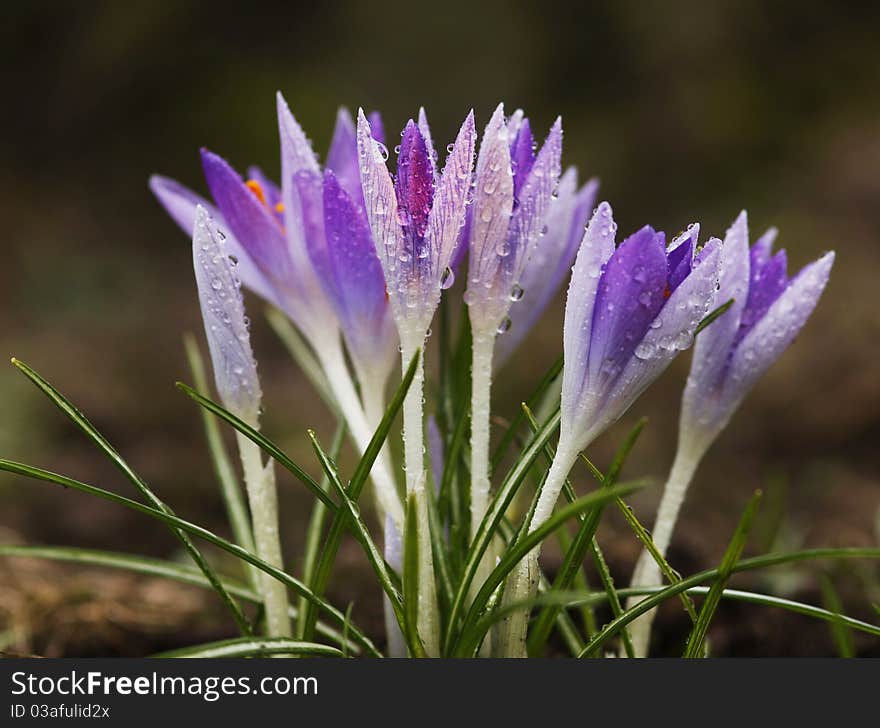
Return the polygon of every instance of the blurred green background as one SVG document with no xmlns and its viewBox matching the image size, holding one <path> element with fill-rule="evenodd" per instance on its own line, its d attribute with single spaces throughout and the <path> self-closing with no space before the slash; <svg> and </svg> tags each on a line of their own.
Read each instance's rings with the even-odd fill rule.
<svg viewBox="0 0 880 728">
<path fill-rule="evenodd" d="M 880 429 L 880 318 L 873 298 L 880 261 L 880 7 L 862 2 L 458 2 L 165 2 L 36 2 L 5 4 L 0 46 L 4 99 L 0 125 L 0 197 L 3 201 L 4 260 L 0 270 L 0 352 L 30 362 L 82 408 L 180 514 L 225 531 L 196 408 L 173 388 L 175 379 L 189 380 L 181 344 L 183 331 L 201 332 L 188 240 L 166 217 L 146 188 L 147 176 L 158 171 L 203 191 L 197 149 L 204 144 L 242 168 L 254 162 L 276 175 L 278 158 L 273 92 L 280 88 L 321 155 L 327 148 L 337 105 L 382 109 L 390 135 L 424 104 L 441 150 L 471 106 L 481 127 L 498 101 L 525 108 L 540 131 L 561 113 L 565 131 L 564 163 L 601 178 L 601 197 L 612 201 L 622 232 L 649 223 L 672 234 L 698 220 L 706 235 L 721 235 L 742 207 L 748 209 L 753 235 L 775 224 L 794 270 L 831 248 L 839 253 L 827 294 L 798 341 L 761 382 L 704 462 L 682 517 L 672 556 L 683 572 L 716 563 L 748 495 L 759 485 L 773 495 L 755 550 L 773 545 L 876 545 L 880 479 L 877 446 Z M 0 565 L 0 632 L 8 648 L 50 654 L 121 654 L 188 642 L 229 628 L 222 620 L 205 624 L 212 600 L 150 582 L 8 559 Z M 100 502 L 3 475 L 0 479 L 0 542 L 59 543 L 167 555 L 177 547 L 160 525 Z M 0 368 L 0 453 L 131 494 L 115 471 L 23 377 Z M 328 440 L 332 427 L 327 413 L 262 320 L 258 301 L 249 300 L 267 400 L 266 429 L 304 462 L 310 460 L 303 429 L 313 425 Z M 590 452 L 598 463 L 607 463 L 623 433 L 643 413 L 652 419 L 626 470 L 662 480 L 673 456 L 679 398 L 689 358 L 686 354 Z M 822 654 L 831 650 L 826 628 L 757 608 L 723 607 L 732 624 L 714 635 L 719 654 Z M 495 389 L 495 410 L 509 416 L 561 349 L 561 299 L 505 370 Z M 357 578 L 364 568 L 355 547 L 345 552 L 336 597 L 375 617 L 375 592 Z M 290 481 L 281 479 L 290 563 L 296 563 L 308 501 Z M 612 515 L 602 536 L 619 580 L 627 580 L 638 546 Z M 877 596 L 876 575 L 849 568 L 834 575 L 856 613 Z M 815 596 L 815 579 L 787 574 L 767 588 Z M 637 497 L 636 510 L 650 522 L 658 488 Z"/>
</svg>

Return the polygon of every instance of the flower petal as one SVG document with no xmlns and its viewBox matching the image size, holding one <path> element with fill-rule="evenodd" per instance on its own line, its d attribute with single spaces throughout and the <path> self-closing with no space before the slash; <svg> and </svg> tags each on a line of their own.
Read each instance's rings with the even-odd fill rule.
<svg viewBox="0 0 880 728">
<path fill-rule="evenodd" d="M 425 140 L 415 122 L 410 120 L 404 129 L 398 159 L 397 178 L 395 188 L 397 196 L 399 221 L 408 235 L 409 241 L 413 249 L 408 251 L 413 258 L 421 258 L 421 250 L 433 201 L 434 191 L 433 169 Z"/>
<path fill-rule="evenodd" d="M 564 350 L 565 366 L 563 372 L 562 410 L 563 420 L 571 425 L 577 416 L 582 406 L 581 396 L 586 377 L 592 335 L 594 314 L 597 293 L 604 267 L 615 251 L 615 234 L 617 229 L 611 206 L 606 202 L 601 202 L 595 211 L 583 236 L 573 268 L 566 300 L 564 327 Z"/>
<path fill-rule="evenodd" d="M 193 260 L 200 304 L 213 367 L 216 386 L 225 407 L 253 427 L 258 425 L 261 391 L 251 346 L 247 320 L 238 280 L 221 234 L 216 228 L 205 208 L 198 206 L 193 235 Z"/>
<path fill-rule="evenodd" d="M 499 104 L 484 131 L 476 167 L 473 201 L 469 211 L 469 245 L 470 255 L 468 297 L 476 303 L 482 300 L 491 288 L 502 255 L 508 255 L 507 243 L 508 229 L 513 208 L 514 199 L 509 136 L 503 110 L 503 104 Z"/>
<path fill-rule="evenodd" d="M 381 115 L 378 111 L 372 111 L 367 117 L 371 130 L 373 138 L 381 144 L 385 144 L 386 140 L 383 123 Z"/>
<path fill-rule="evenodd" d="M 330 147 L 328 153 L 325 167 L 333 171 L 336 178 L 352 199 L 358 204 L 362 204 L 362 195 L 358 159 L 356 129 L 350 113 L 346 108 L 340 107 L 337 114 L 336 123 Z"/>
<path fill-rule="evenodd" d="M 430 161 L 435 185 L 437 181 L 438 167 L 438 158 L 436 149 L 434 145 L 426 114 L 424 107 L 420 107 L 418 117 L 418 126 L 425 143 Z"/>
<path fill-rule="evenodd" d="M 524 118 L 511 143 L 510 149 L 511 163 L 514 179 L 514 197 L 518 198 L 523 185 L 529 174 L 535 161 L 535 150 L 536 146 L 528 118 Z"/>
<path fill-rule="evenodd" d="M 238 260 L 237 273 L 243 285 L 269 302 L 277 305 L 277 296 L 271 285 L 259 270 L 249 255 L 226 224 L 216 207 L 197 194 L 173 180 L 154 174 L 149 181 L 149 186 L 158 200 L 176 223 L 190 237 L 195 223 L 197 206 L 201 205 L 226 235 L 226 247 L 229 254 Z"/>
<path fill-rule="evenodd" d="M 761 256 L 752 255 L 752 264 L 750 272 L 750 284 L 746 304 L 742 311 L 740 325 L 732 345 L 736 346 L 765 314 L 774 301 L 782 294 L 788 284 L 787 271 L 787 259 L 785 250 L 781 250 L 775 255 L 761 263 Z"/>
<path fill-rule="evenodd" d="M 281 227 L 270 211 L 244 183 L 240 176 L 224 159 L 206 150 L 202 150 L 202 162 L 207 184 L 226 224 L 267 280 L 278 290 L 279 284 L 291 275 L 292 269 L 286 241 Z"/>
<path fill-rule="evenodd" d="M 700 225 L 695 223 L 689 226 L 686 231 L 675 239 L 667 251 L 667 260 L 668 282 L 670 292 L 674 291 L 687 276 L 691 270 L 694 254 L 698 239 Z"/>
</svg>

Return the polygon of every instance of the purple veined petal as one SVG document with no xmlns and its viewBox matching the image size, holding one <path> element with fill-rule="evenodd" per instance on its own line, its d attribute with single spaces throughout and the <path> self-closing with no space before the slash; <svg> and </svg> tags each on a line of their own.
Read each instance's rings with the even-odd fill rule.
<svg viewBox="0 0 880 728">
<path fill-rule="evenodd" d="M 728 230 L 724 238 L 719 265 L 719 286 L 715 300 L 718 307 L 733 298 L 732 306 L 700 334 L 695 345 L 692 369 L 699 368 L 701 380 L 717 379 L 723 371 L 730 349 L 738 331 L 741 317 L 748 295 L 750 262 L 747 215 L 743 210 Z"/>
<path fill-rule="evenodd" d="M 531 170 L 536 158 L 535 149 L 536 145 L 531 130 L 528 118 L 523 118 L 515 137 L 511 141 L 510 155 L 514 179 L 514 198 L 518 199 L 521 189 Z"/>
<path fill-rule="evenodd" d="M 498 104 L 484 131 L 476 166 L 473 201 L 469 209 L 469 246 L 470 256 L 468 292 L 465 296 L 477 304 L 490 292 L 502 256 L 508 254 L 508 230 L 514 202 L 514 185 L 511 164 L 509 135 L 502 104 Z"/>
<path fill-rule="evenodd" d="M 562 133 L 561 118 L 557 118 L 536 158 L 528 175 L 521 188 L 508 228 L 508 254 L 502 258 L 495 283 L 508 294 L 518 282 L 525 265 L 542 239 L 546 225 L 546 220 L 561 173 Z"/>
<path fill-rule="evenodd" d="M 433 203 L 434 189 L 433 169 L 425 140 L 417 124 L 410 119 L 404 130 L 400 147 L 395 188 L 397 196 L 399 222 L 404 229 L 409 249 L 407 253 L 414 260 L 427 257 L 428 251 L 424 243 L 430 211 Z M 404 264 L 409 261 L 401 260 Z"/>
<path fill-rule="evenodd" d="M 697 222 L 688 226 L 684 233 L 675 238 L 667 251 L 667 260 L 668 282 L 670 293 L 676 290 L 679 285 L 690 273 L 698 240 L 700 227 Z"/>
<path fill-rule="evenodd" d="M 721 241 L 715 238 L 708 241 L 703 249 L 704 253 L 699 263 L 670 295 L 634 350 L 632 357 L 615 383 L 606 401 L 613 410 L 608 412 L 606 426 L 622 415 L 642 392 L 662 373 L 677 354 L 691 346 L 697 326 L 711 310 L 715 302 L 721 252 Z"/>
<path fill-rule="evenodd" d="M 334 282 L 331 261 L 324 228 L 323 176 L 319 173 L 303 170 L 294 175 L 294 181 L 301 207 L 303 235 L 311 263 L 326 294 L 332 300 L 336 293 L 333 286 Z"/>
<path fill-rule="evenodd" d="M 190 237 L 195 223 L 197 206 L 202 206 L 226 236 L 226 246 L 228 253 L 238 261 L 236 272 L 243 285 L 267 301 L 277 305 L 277 296 L 271 285 L 259 270 L 251 258 L 228 227 L 216 207 L 197 194 L 173 180 L 154 174 L 149 181 L 151 190 L 170 216 Z"/>
<path fill-rule="evenodd" d="M 590 353 L 596 297 L 605 266 L 615 251 L 615 234 L 617 229 L 611 206 L 603 201 L 596 209 L 582 238 L 572 272 L 567 295 L 564 324 L 564 357 L 566 363 L 563 372 L 562 411 L 563 420 L 570 429 L 582 405 L 582 394 Z"/>
<path fill-rule="evenodd" d="M 832 251 L 799 272 L 784 291 L 767 310 L 763 317 L 753 326 L 735 349 L 728 365 L 722 392 L 722 400 L 732 412 L 748 391 L 794 340 L 813 311 L 826 286 L 835 257 Z"/>
<path fill-rule="evenodd" d="M 664 295 L 667 285 L 665 246 L 659 234 L 646 225 L 622 242 L 607 263 L 597 291 L 591 337 L 591 345 L 586 375 L 586 388 L 595 394 L 605 391 L 609 382 L 615 379 L 627 364 L 665 303 Z"/>
<path fill-rule="evenodd" d="M 258 427 L 261 392 L 250 342 L 249 330 L 242 297 L 233 264 L 225 248 L 225 242 L 205 209 L 198 206 L 193 235 L 193 262 L 200 304 L 212 361 L 216 388 L 225 407 L 253 427 Z"/>
<path fill-rule="evenodd" d="M 560 179 L 557 201 L 548 218 L 548 231 L 541 245 L 537 247 L 531 258 L 526 265 L 519 283 L 521 300 L 512 304 L 509 315 L 512 323 L 508 331 L 496 341 L 495 358 L 496 366 L 500 367 L 518 346 L 542 315 L 559 291 L 563 281 L 569 275 L 594 204 L 599 182 L 594 178 L 577 191 L 577 171 L 571 166 Z"/>
<path fill-rule="evenodd" d="M 508 119 L 507 124 L 509 139 L 514 139 L 517 135 L 524 118 L 524 110 L 518 107 L 510 116 Z"/>
<path fill-rule="evenodd" d="M 384 145 L 386 142 L 386 137 L 384 129 L 384 126 L 380 112 L 374 111 L 369 113 L 367 117 L 373 138 L 379 143 Z"/>
<path fill-rule="evenodd" d="M 358 204 L 362 204 L 362 194 L 358 161 L 356 129 L 350 113 L 345 107 L 340 107 L 337 114 L 336 123 L 326 162 L 325 168 L 332 170 L 336 178 L 351 198 Z"/>
<path fill-rule="evenodd" d="M 771 227 L 750 247 L 750 267 L 752 271 L 764 264 L 770 257 L 772 253 L 772 249 L 778 234 L 777 228 Z"/>
<path fill-rule="evenodd" d="M 420 107 L 418 115 L 418 126 L 425 143 L 430 161 L 435 186 L 438 180 L 438 158 L 436 149 L 434 145 L 426 114 L 424 107 Z"/>
<path fill-rule="evenodd" d="M 469 192 L 473 176 L 473 170 L 476 134 L 472 109 L 461 126 L 451 151 L 448 155 L 441 175 L 435 191 L 434 202 L 429 216 L 426 240 L 430 242 L 430 249 L 435 257 L 432 261 L 432 286 L 438 286 L 453 258 L 461 229 L 464 224 Z"/>
<path fill-rule="evenodd" d="M 357 127 L 359 163 L 367 218 L 372 234 L 377 255 L 382 265 L 387 286 L 393 306 L 397 307 L 396 318 L 400 318 L 406 312 L 400 309 L 397 294 L 401 272 L 398 259 L 404 245 L 403 232 L 398 220 L 397 195 L 385 161 L 376 141 L 372 136 L 370 124 L 359 109 Z"/>
<path fill-rule="evenodd" d="M 282 153 L 282 181 L 291 178 L 293 174 L 301 170 L 315 172 L 320 172 L 319 165 L 311 145 L 301 127 L 291 112 L 287 103 L 282 94 L 278 92 L 276 96 L 276 102 Z"/>
<path fill-rule="evenodd" d="M 396 333 L 390 322 L 388 299 L 383 272 L 364 213 L 352 200 L 331 171 L 326 170 L 323 181 L 323 214 L 327 256 L 331 281 L 328 295 L 333 302 L 352 357 L 359 369 L 368 368 L 374 375 L 374 380 L 384 381 L 397 356 Z"/>
<path fill-rule="evenodd" d="M 277 291 L 280 283 L 288 279 L 293 272 L 284 234 L 278 220 L 247 186 L 235 170 L 222 157 L 202 149 L 202 162 L 206 181 L 225 223 L 265 278 Z"/>
</svg>

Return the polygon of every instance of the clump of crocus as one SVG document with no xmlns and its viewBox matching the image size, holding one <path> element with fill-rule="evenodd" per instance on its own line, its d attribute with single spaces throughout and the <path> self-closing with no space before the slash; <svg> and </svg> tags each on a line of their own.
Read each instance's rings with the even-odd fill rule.
<svg viewBox="0 0 880 728">
<path fill-rule="evenodd" d="M 804 268 L 793 278 L 787 277 L 785 249 L 771 255 L 777 230 L 771 229 L 758 239 L 750 249 L 746 213 L 742 212 L 727 232 L 721 254 L 719 302 L 733 301 L 729 309 L 699 335 L 682 401 L 677 453 L 660 502 L 652 537 L 659 552 L 665 556 L 679 511 L 698 464 L 707 450 L 724 428 L 750 389 L 791 343 L 812 313 L 827 283 L 835 255 L 831 251 Z M 639 560 L 632 579 L 633 586 L 652 586 L 660 582 L 660 569 L 649 553 L 644 551 Z M 632 625 L 631 632 L 636 653 L 643 656 L 647 650 L 653 612 L 643 616 Z"/>
<path fill-rule="evenodd" d="M 600 203 L 587 228 L 573 269 L 566 306 L 564 330 L 564 360 L 559 443 L 527 530 L 533 531 L 550 517 L 563 485 L 580 452 L 616 420 L 665 369 L 677 353 L 691 345 L 696 328 L 714 302 L 717 285 L 720 241 L 712 239 L 696 252 L 698 227 L 693 225 L 667 248 L 664 234 L 646 226 L 615 247 L 616 226 L 609 203 Z M 513 574 L 505 596 L 510 602 L 523 598 L 536 586 L 538 550 L 534 551 Z M 526 613 L 515 612 L 502 632 L 501 649 L 511 655 L 524 654 Z"/>
<path fill-rule="evenodd" d="M 392 180 L 386 165 L 388 150 L 372 134 L 370 123 L 361 111 L 358 117 L 358 148 L 363 195 L 377 253 L 382 265 L 393 316 L 399 336 L 404 369 L 423 345 L 443 290 L 453 283 L 452 261 L 465 219 L 467 200 L 472 178 L 475 138 L 473 112 L 467 116 L 449 153 L 442 174 L 437 171 L 437 156 L 423 110 L 417 122 L 410 120 L 403 131 L 399 149 L 396 179 Z M 423 402 L 424 368 L 421 360 L 403 405 L 404 450 L 407 498 L 414 498 L 416 518 L 419 524 L 419 600 L 418 629 L 428 654 L 437 654 L 439 650 L 435 587 L 425 490 Z"/>
<path fill-rule="evenodd" d="M 224 233 L 218 229 L 206 210 L 200 206 L 196 208 L 193 235 L 193 261 L 199 299 L 218 392 L 226 408 L 254 429 L 258 429 L 262 394 L 250 341 L 249 329 L 235 267 L 227 252 Z M 257 555 L 273 566 L 283 570 L 283 564 L 278 522 L 277 498 L 273 462 L 264 464 L 259 446 L 238 432 L 237 439 L 252 520 L 252 528 Z M 265 608 L 267 631 L 270 636 L 290 636 L 290 630 L 286 586 L 264 572 L 259 572 L 259 584 Z"/>
<path fill-rule="evenodd" d="M 238 272 L 244 285 L 285 312 L 308 341 L 324 372 L 328 384 L 360 452 L 366 448 L 384 407 L 384 388 L 395 358 L 396 336 L 390 318 L 384 284 L 367 223 L 360 181 L 354 124 L 348 112 L 340 109 L 325 169 L 321 169 L 308 140 L 279 93 L 277 105 L 281 150 L 282 185 L 278 187 L 257 168 L 251 168 L 246 181 L 223 158 L 207 150 L 201 151 L 204 174 L 216 206 L 170 179 L 156 176 L 150 182 L 152 190 L 180 227 L 191 230 L 197 204 L 209 210 L 226 232 L 229 252 L 238 260 Z M 387 453 L 383 451 L 371 472 L 380 507 L 398 528 L 402 528 L 403 512 Z M 340 330 L 344 338 L 365 400 L 360 401 L 341 346 Z M 377 128 L 382 128 L 377 116 L 372 116 Z"/>
</svg>

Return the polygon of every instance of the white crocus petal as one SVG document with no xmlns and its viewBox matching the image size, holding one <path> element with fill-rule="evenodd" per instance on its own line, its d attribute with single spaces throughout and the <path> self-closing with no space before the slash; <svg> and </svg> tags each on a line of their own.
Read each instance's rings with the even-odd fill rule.
<svg viewBox="0 0 880 728">
<path fill-rule="evenodd" d="M 251 346 L 248 325 L 238 279 L 225 246 L 224 234 L 217 229 L 207 211 L 199 205 L 196 212 L 193 236 L 193 262 L 203 320 L 210 351 L 217 390 L 225 407 L 253 427 L 257 427 L 262 396 Z"/>
<path fill-rule="evenodd" d="M 612 207 L 606 202 L 602 202 L 595 211 L 584 235 L 573 268 L 568 290 L 564 324 L 564 357 L 567 364 L 563 371 L 562 406 L 562 419 L 568 424 L 566 429 L 575 429 L 573 424 L 580 406 L 580 395 L 582 387 L 581 375 L 588 361 L 592 329 L 593 311 L 603 268 L 615 250 L 615 237 L 617 226 L 613 219 Z"/>
<path fill-rule="evenodd" d="M 820 259 L 804 268 L 770 307 L 765 314 L 743 338 L 733 353 L 721 395 L 722 403 L 732 411 L 755 383 L 792 342 L 814 309 L 828 281 L 835 254 L 830 251 Z"/>
<path fill-rule="evenodd" d="M 503 104 L 499 104 L 484 131 L 477 162 L 470 225 L 469 278 L 466 302 L 477 306 L 476 310 L 472 308 L 472 316 L 479 311 L 494 282 L 497 270 L 508 243 L 509 224 L 513 209 L 514 197 L 514 181 L 511 167 L 510 138 L 504 117 Z"/>
<path fill-rule="evenodd" d="M 507 122 L 507 128 L 510 139 L 514 139 L 518 133 L 524 119 L 524 112 L 522 108 L 518 108 L 512 113 Z"/>
</svg>

